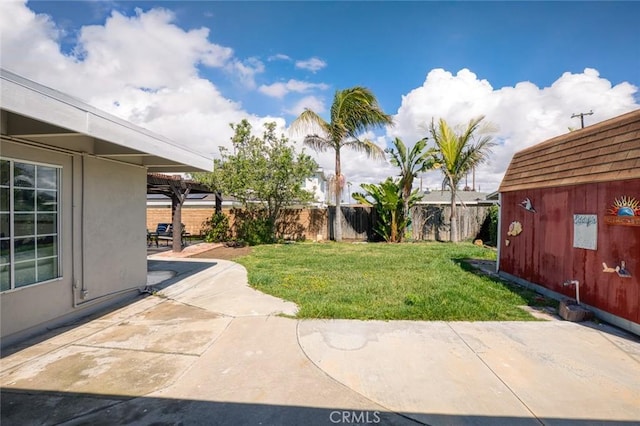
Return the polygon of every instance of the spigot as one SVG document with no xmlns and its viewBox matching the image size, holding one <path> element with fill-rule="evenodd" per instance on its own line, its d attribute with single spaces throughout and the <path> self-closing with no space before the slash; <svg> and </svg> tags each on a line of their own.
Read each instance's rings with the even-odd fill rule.
<svg viewBox="0 0 640 426">
<path fill-rule="evenodd" d="M 563 286 L 568 286 L 575 285 L 576 291 L 576 301 L 579 306 L 580 302 L 579 285 L 579 281 L 577 280 L 568 280 L 563 283 Z"/>
</svg>

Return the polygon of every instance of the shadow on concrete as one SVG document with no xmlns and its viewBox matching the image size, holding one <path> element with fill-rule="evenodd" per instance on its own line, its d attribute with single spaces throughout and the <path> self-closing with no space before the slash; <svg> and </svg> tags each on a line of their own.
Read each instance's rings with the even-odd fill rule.
<svg viewBox="0 0 640 426">
<path fill-rule="evenodd" d="M 176 284 L 189 277 L 197 274 L 215 266 L 219 263 L 218 262 L 210 261 L 179 261 L 168 259 L 147 259 L 147 271 L 152 272 L 171 271 L 174 275 L 167 279 L 153 285 L 154 290 L 161 290 Z"/>
<path fill-rule="evenodd" d="M 451 415 L 435 413 L 395 413 L 387 411 L 365 411 L 339 407 L 326 408 L 269 404 L 242 403 L 147 397 L 129 398 L 117 395 L 83 394 L 34 390 L 4 390 L 0 396 L 0 422 L 4 425 L 94 425 L 179 425 L 205 424 L 210 425 L 272 425 L 277 426 L 300 425 L 412 425 L 508 425 L 512 426 L 527 425 L 570 425 L 577 426 L 598 424 L 608 426 L 638 424 L 633 422 L 598 419 L 531 418 L 476 415 Z"/>
</svg>

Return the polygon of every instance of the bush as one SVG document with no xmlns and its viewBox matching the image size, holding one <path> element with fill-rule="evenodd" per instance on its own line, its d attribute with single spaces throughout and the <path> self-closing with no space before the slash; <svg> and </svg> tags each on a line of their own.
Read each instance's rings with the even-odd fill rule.
<svg viewBox="0 0 640 426">
<path fill-rule="evenodd" d="M 203 223 L 202 233 L 206 242 L 221 242 L 228 241 L 231 236 L 228 217 L 222 213 L 215 213 L 212 217 Z"/>
<path fill-rule="evenodd" d="M 489 239 L 492 245 L 497 247 L 498 237 L 498 227 L 499 205 L 492 205 L 489 210 Z"/>
<path fill-rule="evenodd" d="M 237 240 L 251 246 L 263 244 L 270 244 L 275 242 L 275 225 L 272 220 L 265 216 L 265 211 L 248 211 L 234 210 L 235 218 L 235 232 Z"/>
<path fill-rule="evenodd" d="M 498 226 L 499 206 L 495 205 L 491 205 L 487 210 L 486 215 L 482 224 L 479 232 L 474 239 L 480 239 L 487 245 L 495 247 L 497 246 L 498 236 Z"/>
</svg>

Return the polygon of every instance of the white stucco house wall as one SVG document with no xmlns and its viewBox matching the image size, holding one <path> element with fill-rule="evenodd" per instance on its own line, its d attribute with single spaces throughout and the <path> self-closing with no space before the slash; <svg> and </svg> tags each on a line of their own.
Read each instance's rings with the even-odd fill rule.
<svg viewBox="0 0 640 426">
<path fill-rule="evenodd" d="M 133 295 L 146 285 L 147 270 L 146 253 L 146 172 L 182 172 L 211 170 L 212 160 L 181 145 L 90 106 L 79 100 L 4 70 L 0 70 L 0 335 L 4 345 L 86 314 Z"/>
<path fill-rule="evenodd" d="M 306 178 L 302 188 L 310 192 L 314 195 L 315 202 L 311 204 L 322 207 L 326 206 L 327 202 L 327 182 L 326 177 L 322 168 L 319 168 L 310 178 Z"/>
</svg>

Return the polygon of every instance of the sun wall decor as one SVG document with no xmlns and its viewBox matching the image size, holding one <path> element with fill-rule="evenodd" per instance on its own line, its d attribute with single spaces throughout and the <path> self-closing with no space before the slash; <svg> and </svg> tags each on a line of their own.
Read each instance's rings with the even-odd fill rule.
<svg viewBox="0 0 640 426">
<path fill-rule="evenodd" d="M 640 200 L 634 197 L 628 196 L 622 196 L 615 199 L 613 203 L 608 209 L 604 219 L 606 224 L 613 225 L 640 226 Z"/>
</svg>

